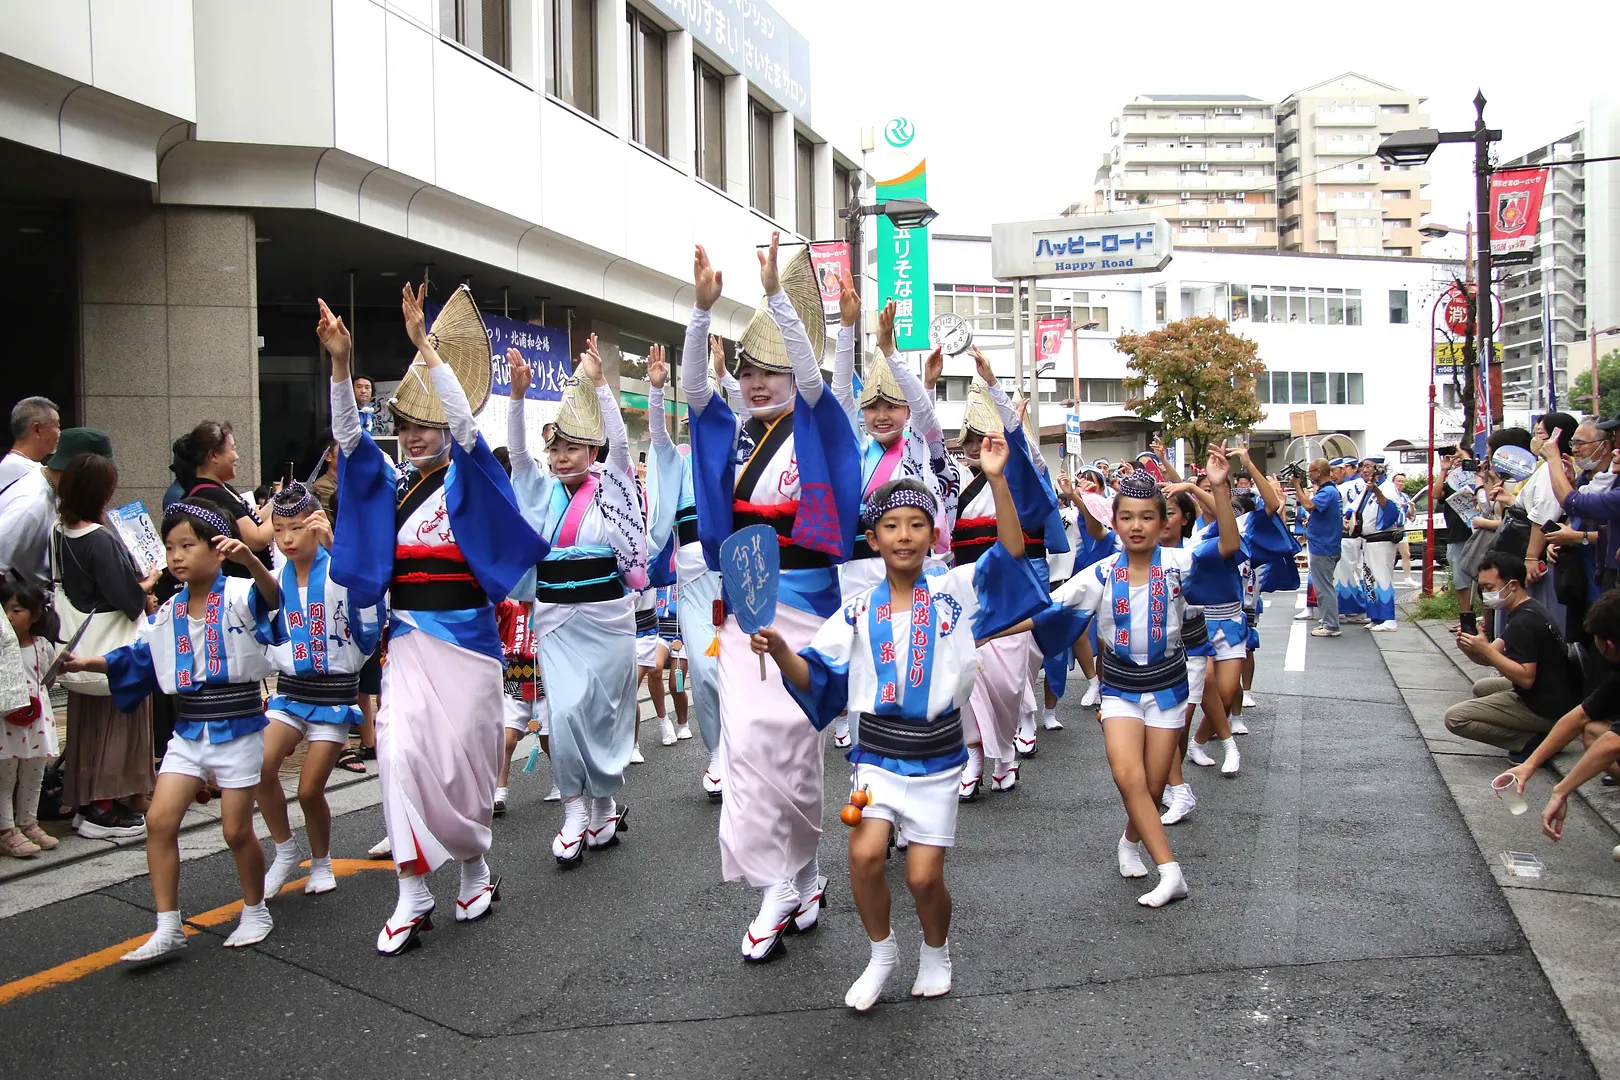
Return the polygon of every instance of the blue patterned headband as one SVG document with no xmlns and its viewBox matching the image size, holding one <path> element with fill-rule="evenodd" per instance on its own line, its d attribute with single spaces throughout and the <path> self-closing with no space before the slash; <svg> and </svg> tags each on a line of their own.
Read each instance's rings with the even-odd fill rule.
<svg viewBox="0 0 1620 1080">
<path fill-rule="evenodd" d="M 274 497 L 272 508 L 272 516 L 287 518 L 296 517 L 317 507 L 316 500 L 307 487 L 298 481 L 289 481 Z"/>
<path fill-rule="evenodd" d="M 1115 486 L 1118 495 L 1129 498 L 1150 499 L 1157 497 L 1159 490 L 1158 486 L 1151 476 L 1142 471 L 1135 471 L 1118 479 Z"/>
<path fill-rule="evenodd" d="M 932 524 L 935 516 L 936 506 L 933 497 L 929 494 L 909 486 L 899 486 L 880 502 L 869 503 L 863 524 L 868 528 L 873 528 L 884 515 L 892 510 L 904 507 L 914 507 L 924 511 Z"/>
<path fill-rule="evenodd" d="M 235 537 L 234 524 L 215 511 L 196 504 L 180 502 L 171 505 L 165 515 L 166 519 L 175 515 L 184 515 L 207 526 L 220 536 Z"/>
</svg>

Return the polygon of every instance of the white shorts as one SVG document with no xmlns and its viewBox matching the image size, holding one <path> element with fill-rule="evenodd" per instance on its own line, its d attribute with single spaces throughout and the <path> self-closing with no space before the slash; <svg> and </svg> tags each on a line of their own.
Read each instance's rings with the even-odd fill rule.
<svg viewBox="0 0 1620 1080">
<path fill-rule="evenodd" d="M 1218 634 L 1212 633 L 1211 637 L 1215 650 L 1215 657 L 1216 661 L 1239 660 L 1246 658 L 1247 654 L 1247 643 L 1246 639 L 1234 645 L 1230 643 L 1224 633 Z"/>
<path fill-rule="evenodd" d="M 258 785 L 264 762 L 264 739 L 262 730 L 222 743 L 193 740 L 174 734 L 166 747 L 160 772 L 191 776 L 206 782 L 210 778 L 221 789 L 251 788 Z"/>
<path fill-rule="evenodd" d="M 1188 655 L 1187 662 L 1189 693 L 1188 703 L 1194 705 L 1201 705 L 1208 671 L 1208 665 L 1211 658 L 1203 655 L 1196 656 Z"/>
<path fill-rule="evenodd" d="M 927 776 L 903 777 L 869 764 L 855 765 L 852 777 L 852 789 L 868 788 L 871 799 L 862 816 L 888 821 L 902 830 L 908 843 L 945 848 L 954 847 L 959 797 L 960 770 L 955 768 Z"/>
<path fill-rule="evenodd" d="M 636 636 L 636 662 L 638 667 L 645 668 L 653 668 L 657 666 L 657 654 L 659 646 L 664 642 L 656 633 Z"/>
<path fill-rule="evenodd" d="M 1099 722 L 1108 719 L 1140 719 L 1147 727 L 1174 730 L 1179 730 L 1186 726 L 1186 700 L 1167 710 L 1161 708 L 1154 697 L 1147 695 L 1140 701 L 1133 701 L 1104 693 L 1101 697 L 1099 712 Z"/>
<path fill-rule="evenodd" d="M 279 710 L 269 710 L 266 715 L 272 720 L 288 726 L 298 731 L 310 742 L 327 742 L 347 744 L 353 726 L 346 724 L 334 724 L 304 721 Z"/>
<path fill-rule="evenodd" d="M 533 710 L 533 715 L 538 725 L 538 734 L 548 736 L 550 732 L 549 718 L 550 714 L 549 700 L 543 697 L 534 703 Z"/>
<path fill-rule="evenodd" d="M 529 730 L 529 725 L 533 712 L 533 703 L 517 700 L 503 693 L 503 726 L 507 729 L 526 734 Z"/>
</svg>

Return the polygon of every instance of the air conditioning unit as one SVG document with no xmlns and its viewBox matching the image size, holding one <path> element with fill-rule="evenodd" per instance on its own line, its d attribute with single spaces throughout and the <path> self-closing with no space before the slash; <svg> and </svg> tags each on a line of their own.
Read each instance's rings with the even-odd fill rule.
<svg viewBox="0 0 1620 1080">
<path fill-rule="evenodd" d="M 1226 228 L 1231 226 L 1231 221 L 1227 219 L 1218 219 L 1217 226 L 1221 228 Z"/>
<path fill-rule="evenodd" d="M 1179 194 L 1180 199 L 1184 201 L 1193 199 L 1192 193 L 1188 191 L 1184 191 Z"/>
</svg>

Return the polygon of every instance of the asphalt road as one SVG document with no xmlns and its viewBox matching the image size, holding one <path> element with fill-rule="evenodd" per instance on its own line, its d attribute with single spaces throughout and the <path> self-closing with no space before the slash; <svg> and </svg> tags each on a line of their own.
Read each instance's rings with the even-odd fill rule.
<svg viewBox="0 0 1620 1080">
<path fill-rule="evenodd" d="M 996 1075 L 1127 1077 L 1588 1077 L 1594 1074 L 1365 631 L 1308 643 L 1304 673 L 1283 671 L 1293 597 L 1269 610 L 1241 777 L 1189 767 L 1200 807 L 1170 838 L 1192 888 L 1191 899 L 1151 912 L 1133 902 L 1144 885 L 1118 877 L 1112 851 L 1123 822 L 1091 710 L 1059 706 L 1068 729 L 1044 735 L 1017 791 L 964 807 L 947 873 L 955 898 L 953 994 L 927 1003 L 907 998 L 920 939 L 897 859 L 889 868 L 902 964 L 877 1010 L 857 1017 L 841 1006 L 844 990 L 865 964 L 865 940 L 848 898 L 841 806 L 848 774 L 829 742 L 823 870 L 833 878 L 822 926 L 768 966 L 744 966 L 737 942 L 758 901 L 748 888 L 719 882 L 714 808 L 696 789 L 705 754 L 698 739 L 665 750 L 647 733 L 648 764 L 631 768 L 631 830 L 622 846 L 563 874 L 548 853 L 561 814 L 536 776 L 518 776 L 490 858 L 505 897 L 489 920 L 466 926 L 452 921 L 453 870 L 434 875 L 443 918 L 417 951 L 380 959 L 372 942 L 395 897 L 388 873 L 356 873 L 323 898 L 292 894 L 272 902 L 277 930 L 262 946 L 236 952 L 219 947 L 231 924 L 203 931 L 177 961 L 142 971 L 113 966 L 0 1006 L 0 1074 L 11 1080 L 68 1076 L 393 1077 L 958 1077 Z M 151 930 L 151 897 L 144 877 L 0 921 L 0 985 Z M 238 898 L 232 862 L 223 853 L 183 865 L 183 910 L 188 916 Z M 334 853 L 357 858 L 382 834 L 378 810 L 338 818 Z"/>
</svg>

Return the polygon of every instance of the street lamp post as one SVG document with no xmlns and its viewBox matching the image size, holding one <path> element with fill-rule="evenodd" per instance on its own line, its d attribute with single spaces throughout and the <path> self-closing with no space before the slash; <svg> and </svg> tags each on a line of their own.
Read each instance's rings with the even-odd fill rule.
<svg viewBox="0 0 1620 1080">
<path fill-rule="evenodd" d="M 850 250 L 852 276 L 864 306 L 865 302 L 864 278 L 865 274 L 863 243 L 865 217 L 886 216 L 898 229 L 924 228 L 938 215 L 924 200 L 909 198 L 891 199 L 863 205 L 860 199 L 859 181 L 852 177 L 848 205 L 842 215 L 845 220 L 845 238 Z"/>
<path fill-rule="evenodd" d="M 1386 137 L 1378 148 L 1377 155 L 1386 165 L 1416 167 L 1426 164 L 1437 146 L 1443 143 L 1472 143 L 1475 150 L 1475 214 L 1478 236 L 1475 252 L 1478 284 L 1473 311 L 1473 332 L 1465 336 L 1464 436 L 1472 440 L 1475 427 L 1478 360 L 1475 344 L 1481 345 L 1486 365 L 1493 355 L 1490 196 L 1490 146 L 1502 138 L 1502 130 L 1487 128 L 1483 116 L 1486 100 L 1480 90 L 1473 100 L 1476 111 L 1476 123 L 1470 131 L 1442 132 L 1432 128 L 1398 131 Z"/>
</svg>

